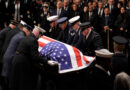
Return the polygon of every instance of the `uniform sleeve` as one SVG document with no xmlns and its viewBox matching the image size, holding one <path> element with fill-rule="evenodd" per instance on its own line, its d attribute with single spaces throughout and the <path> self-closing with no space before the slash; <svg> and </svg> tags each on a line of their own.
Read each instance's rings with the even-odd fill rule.
<svg viewBox="0 0 130 90">
<path fill-rule="evenodd" d="M 4 30 L 0 31 L 0 53 L 1 51 L 6 37 L 6 34 L 7 30 Z"/>
<path fill-rule="evenodd" d="M 0 32 L 0 40 L 4 38 L 5 38 L 5 37 L 7 30 L 3 30 L 1 31 Z"/>
<path fill-rule="evenodd" d="M 30 52 L 33 64 L 34 63 L 47 63 L 47 60 L 43 59 L 40 55 L 39 57 L 38 47 L 38 43 L 35 39 L 32 43 L 32 45 L 30 49 L 31 51 Z"/>
<path fill-rule="evenodd" d="M 93 41 L 95 49 L 96 50 L 104 48 L 103 45 L 102 39 L 100 35 L 96 34 L 98 35 L 95 35 L 94 41 Z"/>
</svg>

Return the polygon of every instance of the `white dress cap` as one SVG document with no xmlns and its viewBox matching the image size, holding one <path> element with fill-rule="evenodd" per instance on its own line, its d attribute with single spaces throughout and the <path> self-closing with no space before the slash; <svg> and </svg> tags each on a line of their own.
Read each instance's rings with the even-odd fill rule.
<svg viewBox="0 0 130 90">
<path fill-rule="evenodd" d="M 96 56 L 106 58 L 111 58 L 112 57 L 114 53 L 113 53 L 106 49 L 101 49 L 99 50 L 95 50 Z"/>
<path fill-rule="evenodd" d="M 23 25 L 27 25 L 27 23 L 22 20 L 19 22 Z"/>
<path fill-rule="evenodd" d="M 80 17 L 81 16 L 76 16 L 74 17 L 70 19 L 69 18 L 69 23 L 72 24 L 78 21 L 79 21 Z"/>
<path fill-rule="evenodd" d="M 42 28 L 35 25 L 34 28 L 35 29 L 39 31 L 40 32 L 45 33 L 47 31 L 43 29 Z"/>
<path fill-rule="evenodd" d="M 56 21 L 58 18 L 58 16 L 56 15 L 52 16 L 51 16 L 46 19 L 50 22 Z"/>
</svg>

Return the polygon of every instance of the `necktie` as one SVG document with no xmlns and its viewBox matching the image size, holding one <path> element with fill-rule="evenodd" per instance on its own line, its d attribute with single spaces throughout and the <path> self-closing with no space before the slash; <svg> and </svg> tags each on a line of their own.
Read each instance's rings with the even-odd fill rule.
<svg viewBox="0 0 130 90">
<path fill-rule="evenodd" d="M 112 5 L 110 5 L 110 14 L 112 11 Z"/>
<path fill-rule="evenodd" d="M 67 7 L 66 7 L 63 9 L 67 11 Z"/>
<path fill-rule="evenodd" d="M 59 8 L 57 14 L 59 17 L 60 13 L 60 9 Z"/>
<path fill-rule="evenodd" d="M 92 12 L 89 12 L 89 21 L 91 18 Z"/>
<path fill-rule="evenodd" d="M 109 16 L 105 16 L 105 24 L 107 27 L 108 24 Z"/>
<path fill-rule="evenodd" d="M 98 14 L 100 17 L 101 13 L 101 9 L 99 9 L 99 12 Z"/>
</svg>

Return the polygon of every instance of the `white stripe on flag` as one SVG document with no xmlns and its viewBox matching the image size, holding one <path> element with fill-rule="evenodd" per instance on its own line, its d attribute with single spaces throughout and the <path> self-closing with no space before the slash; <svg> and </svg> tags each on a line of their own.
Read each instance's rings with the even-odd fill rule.
<svg viewBox="0 0 130 90">
<path fill-rule="evenodd" d="M 46 44 L 51 43 L 49 42 L 52 42 L 45 39 L 42 38 L 38 39 L 38 41 Z"/>
<path fill-rule="evenodd" d="M 72 47 L 66 44 L 65 45 L 67 48 L 70 55 L 72 66 L 72 67 L 76 69 L 77 67 L 78 69 L 76 58 L 75 54 Z"/>
<path fill-rule="evenodd" d="M 38 51 L 40 52 L 42 49 L 43 48 L 39 46 Z"/>
</svg>

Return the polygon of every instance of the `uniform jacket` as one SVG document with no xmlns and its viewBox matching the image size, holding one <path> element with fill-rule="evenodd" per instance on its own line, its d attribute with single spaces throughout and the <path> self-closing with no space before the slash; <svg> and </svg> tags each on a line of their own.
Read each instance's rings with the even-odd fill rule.
<svg viewBox="0 0 130 90">
<path fill-rule="evenodd" d="M 1 31 L 0 32 L 0 53 L 3 46 L 5 39 L 6 35 L 11 29 L 9 26 L 5 28 Z"/>
<path fill-rule="evenodd" d="M 86 83 L 85 81 L 86 85 L 85 88 L 87 88 L 83 90 L 97 90 L 95 89 L 100 90 L 112 90 L 113 89 L 112 86 L 111 76 L 103 70 L 95 66 L 92 66 L 92 68 L 91 66 L 87 72 L 86 77 Z"/>
<path fill-rule="evenodd" d="M 39 57 L 38 50 L 38 42 L 35 36 L 31 33 L 32 34 L 28 36 L 23 39 L 22 40 L 19 45 L 18 47 L 12 63 L 11 81 L 11 89 L 14 90 L 36 90 L 37 80 L 38 75 L 38 71 L 34 65 L 39 63 L 42 62 L 46 62 L 41 58 L 43 57 Z"/>
<path fill-rule="evenodd" d="M 122 71 L 128 73 L 128 59 L 125 54 L 121 53 L 115 53 L 112 58 L 112 70 L 113 74 L 112 72 L 113 76 L 114 78 L 116 74 L 122 72 Z"/>
<path fill-rule="evenodd" d="M 18 33 L 20 30 L 19 28 L 16 28 L 8 32 L 6 37 L 5 40 L 4 45 L 3 43 L 3 48 L 1 54 L 1 56 L 2 58 L 7 49 L 10 42 L 14 35 Z"/>
<path fill-rule="evenodd" d="M 25 37 L 25 33 L 22 31 L 20 32 L 14 36 L 11 40 L 9 45 L 3 57 L 3 65 L 2 76 L 8 77 L 10 74 L 10 69 L 12 64 L 12 60 L 15 54 L 17 48 L 21 40 Z"/>
<path fill-rule="evenodd" d="M 87 37 L 84 37 L 81 45 L 80 50 L 84 53 L 82 54 L 89 55 L 93 55 L 91 56 L 95 55 L 94 51 L 100 49 L 104 48 L 103 47 L 103 45 L 102 40 L 100 35 L 93 30 L 92 30 L 89 35 L 87 39 L 85 38 Z"/>
<path fill-rule="evenodd" d="M 67 15 L 67 11 L 65 11 L 62 7 L 59 15 L 58 18 L 65 17 L 69 16 Z M 57 9 L 53 9 L 51 13 L 50 12 L 50 16 L 57 15 Z"/>
<path fill-rule="evenodd" d="M 70 26 L 68 24 L 65 29 L 66 30 L 61 30 L 58 37 L 57 36 L 57 40 L 61 41 L 62 42 L 67 43 L 68 39 L 68 35 Z"/>
<path fill-rule="evenodd" d="M 77 31 L 77 33 L 75 30 L 71 29 L 69 30 L 68 39 L 67 43 L 77 48 L 79 48 L 79 47 L 81 43 L 83 38 L 82 39 L 82 35 L 79 27 Z"/>
<path fill-rule="evenodd" d="M 5 40 L 7 34 L 11 29 L 9 26 L 5 28 L 0 32 L 0 63 L 2 60 L 1 61 L 2 58 L 1 54 Z"/>
</svg>

